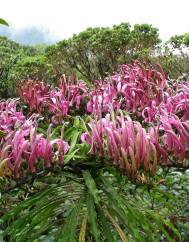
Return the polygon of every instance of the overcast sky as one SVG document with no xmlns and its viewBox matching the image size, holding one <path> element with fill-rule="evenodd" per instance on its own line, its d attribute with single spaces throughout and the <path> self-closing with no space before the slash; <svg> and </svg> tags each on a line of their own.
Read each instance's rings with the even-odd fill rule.
<svg viewBox="0 0 189 242">
<path fill-rule="evenodd" d="M 138 23 L 147 23 L 151 24 L 155 27 L 159 28 L 160 36 L 163 40 L 167 40 L 171 36 L 175 34 L 181 34 L 189 31 L 189 0 L 110 0 L 0 0 L 0 17 L 6 19 L 9 23 L 14 31 L 22 32 L 23 29 L 30 28 L 34 26 L 41 29 L 42 27 L 44 33 L 48 36 L 52 36 L 52 39 L 61 39 L 71 37 L 74 33 L 78 33 L 88 27 L 109 26 L 123 22 L 128 22 L 132 25 Z M 26 31 L 25 38 L 27 38 L 30 32 Z"/>
</svg>

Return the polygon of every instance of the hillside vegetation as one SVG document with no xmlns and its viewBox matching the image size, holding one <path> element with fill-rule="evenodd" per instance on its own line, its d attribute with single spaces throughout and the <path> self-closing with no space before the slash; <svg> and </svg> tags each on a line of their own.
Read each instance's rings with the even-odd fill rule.
<svg viewBox="0 0 189 242">
<path fill-rule="evenodd" d="M 189 70 L 189 35 L 175 36 L 162 45 L 157 29 L 147 24 L 131 26 L 126 22 L 111 28 L 90 28 L 79 34 L 50 46 L 22 46 L 3 37 L 0 38 L 0 202 L 0 241 L 11 242 L 86 242 L 122 242 L 178 242 L 188 242 L 189 234 L 189 80 L 188 76 Z"/>
</svg>

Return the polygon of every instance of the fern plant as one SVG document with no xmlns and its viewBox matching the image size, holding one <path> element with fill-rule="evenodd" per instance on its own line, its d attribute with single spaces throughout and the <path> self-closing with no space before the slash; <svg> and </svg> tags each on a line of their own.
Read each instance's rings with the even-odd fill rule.
<svg viewBox="0 0 189 242">
<path fill-rule="evenodd" d="M 9 199 L 13 202 L 9 208 L 6 204 L 2 202 L 3 211 L 0 221 L 1 236 L 4 241 L 14 241 L 18 242 L 33 241 L 58 241 L 63 242 L 106 241 L 110 242 L 117 241 L 166 241 L 181 240 L 180 234 L 171 222 L 168 216 L 173 207 L 166 211 L 160 209 L 160 201 L 155 199 L 159 196 L 163 197 L 162 204 L 171 198 L 174 202 L 174 197 L 164 193 L 153 180 L 144 176 L 138 177 L 138 180 L 130 181 L 127 176 L 123 175 L 107 162 L 96 155 L 88 155 L 89 147 L 85 144 L 79 142 L 83 128 L 79 118 L 76 117 L 72 123 L 67 124 L 64 135 L 70 146 L 69 152 L 65 155 L 65 165 L 63 169 L 59 167 L 39 173 L 34 176 L 28 176 L 27 182 L 20 183 L 18 190 L 18 182 L 15 188 L 4 191 L 3 197 L 6 201 Z M 58 134 L 60 127 L 57 127 L 52 133 L 52 137 Z M 148 198 L 149 194 L 154 200 L 153 202 Z M 22 194 L 17 194 L 22 190 Z"/>
<path fill-rule="evenodd" d="M 87 166 L 83 171 L 76 172 L 68 167 L 63 171 L 59 171 L 55 174 L 48 174 L 41 178 L 36 179 L 32 185 L 35 192 L 28 198 L 16 205 L 1 217 L 1 224 L 2 234 L 5 241 L 79 241 L 161 241 L 164 237 L 165 241 L 172 241 L 175 237 L 179 242 L 180 236 L 178 232 L 162 212 L 162 214 L 151 208 L 143 201 L 129 193 L 128 182 L 124 177 L 120 177 L 114 169 L 105 166 L 93 168 Z"/>
</svg>

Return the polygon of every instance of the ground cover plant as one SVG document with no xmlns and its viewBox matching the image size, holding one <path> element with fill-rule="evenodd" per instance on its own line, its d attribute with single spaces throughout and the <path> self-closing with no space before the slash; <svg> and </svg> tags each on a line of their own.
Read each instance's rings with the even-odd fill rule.
<svg viewBox="0 0 189 242">
<path fill-rule="evenodd" d="M 19 97 L 0 101 L 0 237 L 2 241 L 98 241 L 188 241 L 189 233 L 189 115 L 189 81 L 182 79 L 175 81 L 168 78 L 160 65 L 152 65 L 136 61 L 132 64 L 122 65 L 120 69 L 112 75 L 97 81 L 92 84 L 79 80 L 73 74 L 69 79 L 62 75 L 56 85 L 31 79 L 24 82 L 20 80 L 18 88 Z"/>
</svg>

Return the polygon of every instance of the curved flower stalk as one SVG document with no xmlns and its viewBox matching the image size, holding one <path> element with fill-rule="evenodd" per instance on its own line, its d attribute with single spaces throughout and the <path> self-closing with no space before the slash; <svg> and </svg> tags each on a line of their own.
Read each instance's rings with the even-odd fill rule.
<svg viewBox="0 0 189 242">
<path fill-rule="evenodd" d="M 154 174 L 157 166 L 157 151 L 155 145 L 150 138 L 150 136 L 140 124 L 139 122 L 133 122 L 129 116 L 125 119 L 122 113 L 115 119 L 108 114 L 103 118 L 97 121 L 92 120 L 89 124 L 90 130 L 82 135 L 80 140 L 85 141 L 91 145 L 90 153 L 96 153 L 98 152 L 101 156 L 112 160 L 112 164 L 127 172 L 127 174 L 133 178 L 137 176 L 137 173 L 141 167 L 144 172 L 148 172 L 152 175 Z"/>
<path fill-rule="evenodd" d="M 117 86 L 117 90 L 124 96 L 125 107 L 127 111 L 133 111 L 131 112 L 141 111 L 148 107 L 155 106 L 159 106 L 164 99 L 165 93 L 167 95 L 166 91 L 167 81 L 163 72 L 164 71 L 159 72 L 153 69 L 146 66 L 143 67 L 139 62 L 135 62 L 133 66 L 131 65 L 124 65 L 123 64 L 121 74 L 114 75 L 113 78 L 115 81 Z"/>
<path fill-rule="evenodd" d="M 182 121 L 188 120 L 189 118 L 189 87 L 188 87 L 185 85 L 178 85 L 177 88 L 175 95 L 173 95 L 170 97 L 168 99 L 165 105 L 165 109 L 171 114 L 171 113 L 179 115 Z"/>
<path fill-rule="evenodd" d="M 120 73 L 108 78 L 101 82 L 98 81 L 93 91 L 92 90 L 89 94 L 90 99 L 87 105 L 87 111 L 94 114 L 99 114 L 101 111 L 105 113 L 109 112 L 109 104 L 115 109 L 113 110 L 123 109 L 129 112 L 135 113 L 140 116 L 144 116 L 145 120 L 149 122 L 153 119 L 156 112 L 155 110 L 164 102 L 165 102 L 170 95 L 170 89 L 168 89 L 168 84 L 162 69 L 160 66 L 161 72 L 159 72 L 147 66 L 142 66 L 139 62 L 135 62 L 134 65 L 123 65 Z M 147 118 L 146 115 L 146 111 L 147 113 Z"/>
<path fill-rule="evenodd" d="M 155 129 L 149 128 L 149 132 L 150 138 L 154 144 L 157 150 L 159 164 L 165 166 L 170 165 L 184 167 L 189 154 L 189 122 L 187 121 L 182 121 L 174 114 L 169 115 L 166 113 L 162 114 L 164 115 L 160 115 L 158 123 Z"/>
<path fill-rule="evenodd" d="M 87 111 L 90 113 L 92 113 L 99 116 L 102 113 L 100 112 L 106 113 L 110 110 L 110 106 L 112 106 L 114 110 L 118 110 L 121 106 L 121 102 L 117 99 L 117 94 L 116 89 L 110 84 L 112 83 L 103 83 L 96 89 L 90 92 L 89 95 L 90 99 L 87 104 Z"/>
<path fill-rule="evenodd" d="M 175 114 L 167 116 L 162 116 L 160 117 L 160 121 L 159 128 L 162 133 L 163 130 L 163 134 L 160 141 L 162 144 L 163 149 L 165 149 L 171 158 L 177 163 L 183 164 L 184 159 L 186 158 L 189 150 L 189 121 L 186 121 L 182 122 Z"/>
<path fill-rule="evenodd" d="M 45 106 L 47 97 L 48 97 L 50 89 L 50 85 L 49 85 L 44 82 L 40 82 L 32 80 L 28 80 L 26 84 L 24 86 L 22 82 L 19 82 L 19 96 L 23 98 L 24 102 L 28 104 L 30 108 L 30 112 L 31 111 L 34 109 L 39 113 L 41 113 L 43 107 Z"/>
<path fill-rule="evenodd" d="M 173 83 L 172 85 L 173 87 L 171 91 L 169 90 L 170 88 L 163 92 L 164 97 L 161 103 L 160 103 L 158 107 L 154 101 L 152 101 L 150 105 L 144 108 L 142 112 L 142 116 L 147 123 L 153 122 L 161 116 L 175 115 L 178 116 L 181 121 L 187 121 L 189 118 L 189 85 L 187 84 L 181 84 Z"/>
<path fill-rule="evenodd" d="M 81 80 L 76 81 L 75 77 L 74 79 L 73 77 L 72 80 L 69 80 L 67 81 L 64 75 L 63 75 L 58 82 L 58 85 L 62 93 L 62 94 L 67 101 L 69 101 L 69 106 L 71 107 L 76 106 L 77 109 L 79 109 L 81 102 L 88 93 L 88 89 L 85 82 Z"/>
<path fill-rule="evenodd" d="M 178 116 L 181 121 L 185 121 L 189 120 L 189 91 L 188 93 L 184 90 L 182 90 L 174 95 L 170 96 L 163 102 L 157 107 L 154 104 L 149 107 L 144 108 L 143 112 L 142 110 L 142 115 L 146 123 L 147 122 L 151 122 L 155 121 L 158 117 L 166 115 L 174 115 Z"/>
<path fill-rule="evenodd" d="M 69 101 L 66 100 L 63 94 L 60 90 L 53 90 L 50 92 L 48 104 L 50 113 L 54 114 L 53 119 L 54 120 L 57 118 L 63 118 L 68 115 L 69 107 Z"/>
<path fill-rule="evenodd" d="M 21 111 L 17 111 L 17 109 L 18 99 L 9 99 L 6 101 L 0 101 L 0 130 L 5 132 L 6 134 L 8 133 L 16 127 L 17 127 L 24 123 L 25 121 L 25 117 Z"/>
<path fill-rule="evenodd" d="M 58 87 L 53 88 L 49 85 L 43 82 L 29 80 L 24 86 L 22 82 L 19 83 L 19 94 L 23 99 L 30 107 L 30 111 L 36 110 L 40 115 L 46 106 L 53 116 L 52 120 L 57 123 L 57 116 L 59 119 L 68 115 L 69 110 L 71 107 L 74 108 L 79 109 L 82 101 L 87 94 L 87 89 L 86 85 L 83 81 L 71 82 L 67 81 L 63 75 L 58 82 Z"/>
<path fill-rule="evenodd" d="M 22 172 L 26 173 L 31 172 L 36 172 L 39 168 L 42 161 L 43 167 L 48 168 L 52 167 L 56 160 L 58 160 L 59 164 L 62 165 L 64 164 L 64 156 L 67 152 L 69 148 L 68 143 L 61 138 L 53 139 L 51 137 L 51 128 L 49 128 L 47 138 L 45 138 L 43 134 L 37 134 L 37 125 L 35 120 L 30 119 L 21 126 L 16 132 L 12 132 L 9 136 L 6 141 L 1 148 L 0 153 L 0 160 L 4 162 L 0 162 L 0 171 L 1 175 L 7 175 L 6 172 L 13 173 L 16 178 L 22 175 Z"/>
<path fill-rule="evenodd" d="M 71 85 L 68 83 L 64 76 L 62 76 L 59 81 L 59 88 L 53 88 L 49 94 L 48 104 L 49 108 L 50 111 L 53 115 L 52 119 L 53 123 L 58 123 L 63 118 L 67 116 L 70 110 L 70 108 L 74 108 L 79 109 L 82 101 L 87 94 L 87 88 L 85 83 L 81 81 L 78 81 L 77 84 L 71 83 Z"/>
<path fill-rule="evenodd" d="M 148 130 L 144 129 L 140 123 L 136 121 L 132 121 L 129 116 L 124 117 L 122 112 L 116 117 L 112 111 L 112 115 L 108 114 L 103 118 L 96 120 L 90 119 L 89 125 L 89 130 L 85 133 L 82 134 L 81 138 L 82 142 L 87 142 L 91 148 L 89 152 L 92 154 L 98 154 L 102 157 L 112 160 L 112 164 L 123 170 L 126 170 L 128 175 L 134 178 L 141 167 L 144 172 L 150 172 L 150 175 L 153 175 L 158 164 L 157 163 L 164 166 L 170 164 L 174 161 L 174 165 L 184 166 L 185 160 L 188 156 L 189 152 L 189 121 L 182 121 L 175 115 L 160 115 L 157 126 L 148 128 Z"/>
<path fill-rule="evenodd" d="M 102 81 L 96 81 L 94 88 L 90 92 L 89 90 L 83 81 L 76 81 L 74 77 L 70 80 L 66 80 L 65 76 L 63 75 L 58 82 L 58 87 L 53 88 L 45 83 L 29 80 L 24 87 L 22 83 L 19 84 L 19 92 L 21 97 L 23 97 L 24 101 L 29 104 L 30 110 L 35 109 L 40 114 L 44 107 L 48 107 L 53 116 L 53 119 L 56 123 L 56 119 L 65 117 L 71 110 L 69 109 L 79 109 L 82 101 L 85 97 L 89 98 L 86 108 L 88 112 L 100 116 L 100 112 L 108 113 L 111 105 L 114 110 L 122 109 L 129 112 L 136 113 L 138 116 L 143 117 L 146 122 L 152 122 L 155 118 L 155 114 L 160 112 L 160 107 L 163 109 L 171 112 L 170 108 L 173 98 L 172 92 L 170 88 L 163 72 L 160 67 L 161 72 L 155 70 L 148 66 L 142 66 L 139 62 L 135 62 L 134 65 L 123 65 L 120 73 L 113 76 Z M 176 108 L 178 106 L 175 101 Z M 179 105 L 183 107 L 185 104 Z"/>
</svg>

